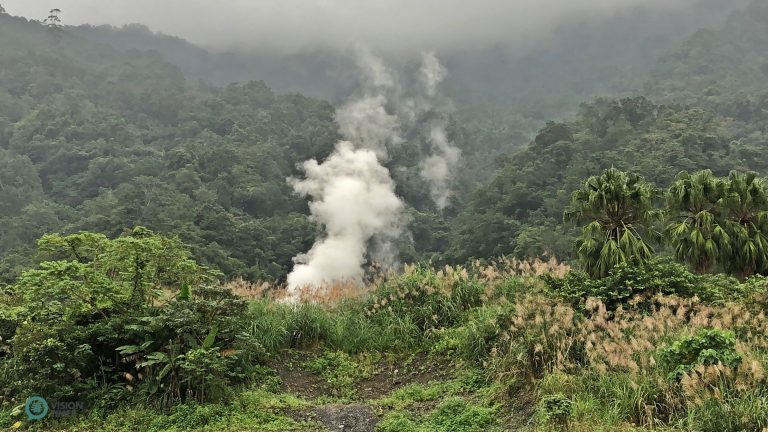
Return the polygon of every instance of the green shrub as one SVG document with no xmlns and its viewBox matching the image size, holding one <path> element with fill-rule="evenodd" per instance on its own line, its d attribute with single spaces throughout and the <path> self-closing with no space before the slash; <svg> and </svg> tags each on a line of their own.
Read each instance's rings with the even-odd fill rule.
<svg viewBox="0 0 768 432">
<path fill-rule="evenodd" d="M 357 354 L 368 351 L 406 352 L 421 345 L 424 338 L 423 332 L 408 318 L 389 314 L 381 314 L 373 319 L 368 318 L 358 305 L 352 305 L 333 311 L 334 317 L 329 338 L 326 342 L 329 348 L 338 349 L 350 354 Z"/>
<path fill-rule="evenodd" d="M 160 419 L 167 418 L 157 411 L 143 407 L 138 406 L 131 408 L 119 408 L 106 413 L 94 412 L 92 411 L 85 415 L 76 418 L 60 419 L 54 426 L 50 424 L 48 419 L 43 423 L 46 427 L 42 429 L 47 431 L 52 430 L 64 432 L 96 431 L 105 432 L 113 432 L 158 431 L 152 425 Z M 29 430 L 36 430 L 33 427 Z"/>
<path fill-rule="evenodd" d="M 292 419 L 281 414 L 271 407 L 263 405 L 257 409 L 231 404 L 210 403 L 204 404 L 188 403 L 175 406 L 167 415 L 157 415 L 147 430 L 151 432 L 220 431 L 241 431 L 245 430 L 268 431 L 306 430 L 308 428 Z M 315 426 L 309 430 L 316 430 Z"/>
<path fill-rule="evenodd" d="M 139 226 L 113 241 L 96 234 L 84 233 L 67 236 L 51 235 L 43 237 L 39 243 L 41 255 L 54 260 L 41 263 L 39 268 L 24 272 L 17 282 L 2 294 L 10 300 L 0 305 L 3 332 L 11 336 L 6 356 L 0 357 L 3 372 L 14 378 L 2 390 L 18 397 L 35 393 L 47 397 L 86 400 L 94 396 L 94 405 L 103 410 L 103 400 L 120 401 L 119 393 L 138 387 L 155 401 L 166 404 L 189 400 L 203 401 L 225 396 L 231 383 L 247 378 L 248 366 L 258 360 L 264 350 L 240 328 L 247 318 L 245 301 L 218 286 L 216 275 L 192 262 L 189 252 L 178 240 L 157 235 Z"/>
<path fill-rule="evenodd" d="M 459 398 L 451 398 L 440 404 L 436 410 L 430 415 L 429 420 L 432 425 L 436 426 L 435 430 L 449 432 L 486 432 L 494 422 L 494 412 L 492 409 L 470 404 Z"/>
<path fill-rule="evenodd" d="M 16 395 L 44 394 L 56 398 L 65 398 L 89 391 L 88 383 L 78 380 L 80 376 L 94 373 L 94 364 L 98 360 L 91 347 L 88 329 L 61 325 L 49 325 L 36 322 L 29 322 L 19 325 L 11 342 L 11 357 L 6 360 L 12 371 L 12 379 L 8 384 Z"/>
<path fill-rule="evenodd" d="M 578 336 L 584 322 L 584 316 L 568 305 L 556 299 L 541 295 L 529 295 L 519 299 L 510 310 L 514 313 L 500 315 L 496 321 L 501 333 L 498 341 L 491 348 L 495 354 L 488 366 L 497 374 L 533 380 L 540 378 L 553 371 L 574 368 L 585 363 L 584 340 Z"/>
<path fill-rule="evenodd" d="M 424 344 L 425 340 L 425 336 L 424 332 L 410 315 L 400 315 L 392 313 L 379 313 L 368 316 L 367 320 L 371 325 L 370 330 L 372 334 L 365 344 L 366 349 L 371 350 L 397 352 L 408 352 L 409 350 L 420 349 Z M 363 350 L 357 349 L 349 350 L 347 347 L 347 351 L 354 353 Z"/>
<path fill-rule="evenodd" d="M 496 346 L 502 333 L 500 329 L 507 328 L 509 324 L 510 305 L 502 305 L 494 307 L 485 307 L 477 308 L 469 313 L 463 325 L 445 330 L 432 349 L 436 352 L 455 352 L 462 355 L 466 359 L 478 362 L 487 359 L 493 347 Z"/>
<path fill-rule="evenodd" d="M 748 278 L 740 284 L 739 284 L 735 294 L 743 298 L 756 294 L 763 295 L 768 294 L 768 277 L 759 275 Z"/>
<path fill-rule="evenodd" d="M 572 413 L 572 402 L 569 398 L 562 394 L 554 394 L 544 397 L 539 404 L 539 414 L 542 420 L 551 424 L 562 427 L 568 427 Z"/>
<path fill-rule="evenodd" d="M 427 385 L 412 383 L 394 390 L 388 397 L 376 401 L 377 405 L 398 409 L 402 409 L 416 403 L 421 402 L 442 400 L 450 396 L 454 396 L 459 393 L 464 389 L 464 385 L 456 379 L 451 381 L 446 381 L 434 382 Z"/>
<path fill-rule="evenodd" d="M 660 421 L 670 421 L 671 410 L 670 406 L 678 401 L 669 400 L 668 390 L 672 385 L 666 382 L 659 382 L 657 375 L 651 373 L 634 375 L 624 372 L 602 372 L 591 370 L 573 374 L 558 372 L 548 375 L 536 384 L 541 395 L 549 395 L 564 396 L 571 401 L 571 421 L 587 421 L 618 425 L 629 423 L 640 425 L 656 424 Z M 540 404 L 539 415 L 544 415 Z"/>
<path fill-rule="evenodd" d="M 397 411 L 386 416 L 377 427 L 377 432 L 485 432 L 491 430 L 495 422 L 495 410 L 469 403 L 462 399 L 453 397 L 446 400 L 440 404 L 437 408 L 424 418 L 414 419 L 401 412 Z"/>
<path fill-rule="evenodd" d="M 0 427 L 6 427 L 12 424 L 13 422 L 13 417 L 9 409 L 5 409 L 5 407 L 0 406 Z"/>
<path fill-rule="evenodd" d="M 586 273 L 578 271 L 571 271 L 563 278 L 557 278 L 550 275 L 542 276 L 550 290 L 575 305 L 579 304 L 587 298 L 592 297 L 600 299 L 609 309 L 613 309 L 620 305 L 625 305 L 634 297 L 645 294 L 654 294 L 677 295 L 687 297 L 699 294 L 697 277 L 693 274 L 683 265 L 676 263 L 671 258 L 657 258 L 647 263 L 640 265 L 621 264 L 613 268 L 606 277 L 595 279 L 590 278 Z"/>
<path fill-rule="evenodd" d="M 387 416 L 377 425 L 376 430 L 378 432 L 421 432 L 426 430 L 422 428 L 405 414 L 401 412 L 396 412 Z"/>
<path fill-rule="evenodd" d="M 295 305 L 277 304 L 268 300 L 259 300 L 251 303 L 247 321 L 250 334 L 264 347 L 267 353 L 273 354 L 284 348 L 304 348 L 322 345 L 351 354 L 356 354 L 367 351 L 403 351 L 417 346 L 423 339 L 423 333 L 410 318 L 391 314 L 380 314 L 376 316 L 366 316 L 364 311 L 365 305 L 359 301 L 345 301 L 331 308 L 317 304 L 307 304 Z"/>
<path fill-rule="evenodd" d="M 702 329 L 692 336 L 687 336 L 675 341 L 668 347 L 659 350 L 659 357 L 666 368 L 671 371 L 668 376 L 672 380 L 679 380 L 683 375 L 691 370 L 698 364 L 708 365 L 721 364 L 735 369 L 741 362 L 742 357 L 736 350 L 736 336 L 731 332 L 715 329 Z"/>
<path fill-rule="evenodd" d="M 382 316 L 385 322 L 388 317 L 395 316 L 408 319 L 423 332 L 444 327 L 450 327 L 458 323 L 464 312 L 481 304 L 481 298 L 485 287 L 475 279 L 469 278 L 464 270 L 460 268 L 450 270 L 451 274 L 440 278 L 434 270 L 423 267 L 417 267 L 411 271 L 385 283 L 377 290 L 367 306 L 367 313 L 373 317 L 374 322 L 381 323 Z"/>
<path fill-rule="evenodd" d="M 346 398 L 351 398 L 355 396 L 356 392 L 355 386 L 356 382 L 368 375 L 363 368 L 346 354 L 342 352 L 330 352 L 330 351 L 308 362 L 304 365 L 308 370 L 318 375 L 330 385 L 335 396 Z"/>
<path fill-rule="evenodd" d="M 162 403 L 169 404 L 192 400 L 200 402 L 228 397 L 230 385 L 234 382 L 245 381 L 250 371 L 250 366 L 258 361 L 264 354 L 263 349 L 249 334 L 241 330 L 243 320 L 247 318 L 247 306 L 245 301 L 221 287 L 199 287 L 191 292 L 189 297 L 178 297 L 163 307 L 150 310 L 151 314 L 140 318 L 135 325 L 129 327 L 128 340 L 142 340 L 141 344 L 125 345 L 118 348 L 119 353 L 144 376 L 144 389 L 151 395 L 159 397 Z"/>
<path fill-rule="evenodd" d="M 532 284 L 530 280 L 524 277 L 506 275 L 505 277 L 486 283 L 491 290 L 486 290 L 487 295 L 484 300 L 486 304 L 490 301 L 514 302 L 520 296 L 531 291 L 532 288 L 535 288 L 536 284 Z M 483 278 L 482 273 L 474 276 Z"/>
</svg>

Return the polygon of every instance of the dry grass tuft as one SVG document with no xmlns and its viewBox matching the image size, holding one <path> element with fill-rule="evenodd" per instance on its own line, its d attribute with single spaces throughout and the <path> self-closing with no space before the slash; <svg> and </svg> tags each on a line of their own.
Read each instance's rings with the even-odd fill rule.
<svg viewBox="0 0 768 432">
<path fill-rule="evenodd" d="M 569 265 L 559 262 L 554 256 L 545 261 L 539 258 L 524 260 L 504 257 L 493 261 L 488 265 L 484 265 L 479 261 L 475 261 L 472 266 L 474 271 L 483 282 L 492 282 L 514 276 L 525 277 L 535 277 L 547 274 L 557 277 L 563 277 L 572 269 Z"/>
</svg>

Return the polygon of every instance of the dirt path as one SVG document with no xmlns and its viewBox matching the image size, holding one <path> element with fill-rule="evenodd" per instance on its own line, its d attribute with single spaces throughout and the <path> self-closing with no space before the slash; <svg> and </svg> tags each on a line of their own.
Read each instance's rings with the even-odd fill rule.
<svg viewBox="0 0 768 432">
<path fill-rule="evenodd" d="M 357 404 L 358 405 L 330 405 L 319 407 L 316 410 L 318 420 L 332 431 L 351 432 L 374 432 L 375 428 L 379 421 L 378 417 L 370 406 Z"/>
<path fill-rule="evenodd" d="M 371 373 L 355 383 L 355 399 L 335 402 L 333 388 L 320 377 L 304 368 L 307 363 L 323 353 L 315 351 L 286 351 L 281 357 L 272 362 L 271 367 L 275 369 L 281 380 L 280 392 L 297 396 L 314 406 L 306 410 L 288 413 L 294 420 L 318 422 L 330 431 L 339 432 L 373 432 L 380 420 L 378 413 L 382 412 L 371 402 L 387 397 L 395 390 L 413 384 L 425 384 L 450 378 L 451 374 L 451 366 L 446 363 L 436 363 L 423 354 L 407 360 L 380 360 L 373 364 Z"/>
</svg>

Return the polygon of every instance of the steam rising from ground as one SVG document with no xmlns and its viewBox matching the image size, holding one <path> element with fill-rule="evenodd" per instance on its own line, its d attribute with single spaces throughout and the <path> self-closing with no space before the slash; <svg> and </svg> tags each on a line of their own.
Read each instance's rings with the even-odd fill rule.
<svg viewBox="0 0 768 432">
<path fill-rule="evenodd" d="M 301 166 L 307 177 L 303 180 L 292 179 L 291 183 L 297 193 L 312 198 L 310 208 L 313 218 L 325 226 L 326 237 L 316 242 L 309 252 L 296 258 L 297 265 L 288 277 L 289 290 L 295 296 L 302 287 L 318 287 L 327 282 L 342 281 L 358 281 L 362 279 L 367 244 L 373 237 L 399 235 L 403 204 L 394 192 L 394 184 L 387 169 L 380 165 L 375 152 L 367 149 L 355 149 L 351 142 L 339 142 L 333 154 L 321 164 L 314 160 L 307 161 Z"/>
<path fill-rule="evenodd" d="M 428 97 L 436 97 L 438 87 L 442 81 L 446 78 L 447 74 L 446 70 L 440 63 L 436 55 L 432 52 L 422 53 L 422 65 L 420 69 L 420 79 Z"/>
<path fill-rule="evenodd" d="M 382 61 L 364 50 L 358 50 L 358 66 L 363 76 L 363 85 L 358 94 L 337 110 L 336 119 L 340 132 L 348 141 L 341 141 L 327 160 L 322 163 L 312 160 L 305 162 L 301 167 L 307 177 L 303 180 L 288 179 L 296 192 L 312 199 L 310 206 L 312 217 L 325 228 L 326 236 L 318 240 L 308 253 L 294 258 L 296 265 L 288 277 L 288 291 L 295 299 L 303 289 L 316 289 L 330 282 L 361 282 L 369 245 L 379 260 L 395 262 L 392 243 L 402 232 L 404 204 L 395 193 L 395 184 L 386 168 L 379 161 L 388 159 L 388 146 L 401 143 L 399 118 L 387 111 L 388 95 L 396 91 L 395 79 Z"/>
<path fill-rule="evenodd" d="M 364 50 L 358 50 L 357 61 L 361 76 L 361 89 L 345 104 L 337 110 L 335 119 L 346 141 L 339 142 L 331 155 L 324 161 L 309 160 L 300 166 L 305 175 L 305 179 L 288 179 L 297 194 L 310 198 L 311 217 L 325 229 L 325 236 L 317 240 L 310 251 L 294 258 L 295 267 L 288 277 L 288 292 L 295 298 L 305 289 L 316 289 L 328 283 L 341 282 L 361 282 L 364 275 L 363 266 L 369 257 L 389 267 L 397 262 L 393 243 L 403 232 L 405 223 L 403 214 L 404 204 L 395 193 L 395 185 L 388 170 L 380 163 L 389 159 L 389 149 L 403 143 L 402 130 L 404 123 L 409 129 L 425 127 L 432 154 L 420 164 L 421 173 L 438 208 L 447 206 L 450 193 L 450 174 L 461 154 L 448 140 L 445 128 L 447 121 L 443 104 L 437 100 L 438 87 L 447 73 L 433 53 L 424 54 L 419 74 L 419 90 L 415 97 L 404 97 L 395 76 L 379 58 Z M 420 124 L 424 116 L 430 119 Z"/>
<path fill-rule="evenodd" d="M 426 158 L 421 165 L 421 177 L 430 185 L 430 196 L 435 203 L 438 209 L 442 210 L 448 205 L 451 192 L 450 184 L 451 174 L 460 160 L 460 150 L 452 145 L 448 139 L 445 130 L 445 124 L 442 122 L 438 122 L 431 128 L 429 138 L 432 148 L 433 154 Z"/>
<path fill-rule="evenodd" d="M 428 99 L 428 105 L 435 111 L 437 119 L 432 121 L 428 139 L 431 145 L 432 154 L 421 163 L 421 176 L 428 184 L 430 188 L 430 194 L 438 209 L 442 210 L 446 207 L 449 201 L 451 191 L 450 186 L 451 174 L 460 160 L 460 151 L 449 141 L 446 131 L 447 120 L 446 115 L 447 109 L 440 109 L 435 101 L 440 83 L 445 79 L 447 74 L 445 69 L 441 64 L 434 53 L 424 53 L 422 57 L 422 65 L 420 69 L 420 79 Z"/>
</svg>

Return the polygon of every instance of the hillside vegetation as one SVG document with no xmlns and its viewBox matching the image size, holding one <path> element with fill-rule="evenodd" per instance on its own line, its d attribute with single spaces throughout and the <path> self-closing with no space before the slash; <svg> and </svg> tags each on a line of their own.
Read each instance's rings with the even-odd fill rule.
<svg viewBox="0 0 768 432">
<path fill-rule="evenodd" d="M 758 431 L 768 426 L 768 399 L 765 370 L 768 365 L 768 284 L 761 276 L 741 282 L 723 276 L 696 275 L 665 259 L 615 268 L 605 277 L 587 281 L 558 263 L 502 261 L 487 266 L 447 267 L 437 270 L 417 265 L 368 287 L 332 286 L 296 305 L 280 301 L 280 291 L 243 282 L 211 286 L 212 273 L 195 265 L 177 242 L 137 228 L 131 234 L 112 241 L 97 235 L 47 236 L 39 244 L 50 260 L 27 272 L 2 294 L 3 356 L 0 360 L 5 406 L 1 422 L 32 430 L 177 431 L 185 430 L 322 431 L 347 423 L 350 430 L 398 431 L 583 430 Z M 19 418 L 18 397 L 31 392 L 62 400 L 85 400 L 90 409 L 74 419 L 60 418 L 28 423 Z"/>
<path fill-rule="evenodd" d="M 225 82 L 260 73 L 269 77 L 281 70 L 325 71 L 346 67 L 346 60 L 319 51 L 287 58 L 274 54 L 216 54 L 142 27 L 48 26 L 0 12 L 0 427 L 36 431 L 333 431 L 386 432 L 575 431 L 768 432 L 768 177 L 766 99 L 768 6 L 757 0 L 745 9 L 704 2 L 679 25 L 636 10 L 601 26 L 563 25 L 554 35 L 587 51 L 541 49 L 513 68 L 520 76 L 483 80 L 459 53 L 446 62 L 458 72 L 447 81 L 459 103 L 445 118 L 446 139 L 462 151 L 447 208 L 436 210 L 420 173 L 428 143 L 425 134 L 408 130 L 383 163 L 404 206 L 407 231 L 391 244 L 402 266 L 385 270 L 366 256 L 365 281 L 329 284 L 292 295 L 284 285 L 295 258 L 325 233 L 286 179 L 300 175 L 300 162 L 327 158 L 340 138 L 332 103 L 297 93 L 279 94 L 262 81 Z M 82 404 L 75 416 L 29 420 L 24 406 L 29 396 Z M 278 88 L 328 90 L 324 77 L 285 74 Z M 505 61 L 479 51 L 477 67 Z M 703 28 L 687 37 L 701 15 Z M 511 69 L 488 67 L 500 76 Z"/>
<path fill-rule="evenodd" d="M 2 229 L 0 276 L 8 282 L 34 261 L 33 242 L 45 232 L 95 231 L 114 236 L 126 227 L 140 225 L 182 237 L 199 261 L 217 268 L 230 277 L 242 276 L 254 280 L 281 280 L 290 268 L 292 256 L 308 248 L 315 233 L 304 201 L 293 195 L 285 179 L 297 173 L 296 164 L 309 158 L 325 158 L 338 138 L 331 104 L 297 95 L 276 95 L 261 82 L 216 87 L 192 81 L 160 54 L 173 51 L 204 63 L 204 53 L 178 40 L 138 29 L 68 28 L 55 31 L 24 19 L 1 15 L 3 69 L 0 78 L 0 147 L 4 151 Z M 448 126 L 449 137 L 463 152 L 465 162 L 456 173 L 456 190 L 450 207 L 440 214 L 429 203 L 429 193 L 418 177 L 419 146 L 402 145 L 390 158 L 397 190 L 410 207 L 410 238 L 403 238 L 398 246 L 401 260 L 458 264 L 470 259 L 512 254 L 520 258 L 549 254 L 565 259 L 573 257 L 567 227 L 559 226 L 570 193 L 582 179 L 610 166 L 642 173 L 650 181 L 664 186 L 681 170 L 709 169 L 721 176 L 734 169 L 765 170 L 761 147 L 765 141 L 757 93 L 748 91 L 743 111 L 726 108 L 736 92 L 714 73 L 735 64 L 719 60 L 705 76 L 723 96 L 722 103 L 715 93 L 707 101 L 690 99 L 685 93 L 704 94 L 687 70 L 694 61 L 691 55 L 671 54 L 660 62 L 648 84 L 654 96 L 671 83 L 686 91 L 665 90 L 660 98 L 705 106 L 659 104 L 643 96 L 598 99 L 584 104 L 573 118 L 549 123 L 533 134 L 538 123 L 511 100 L 505 109 L 460 108 Z M 759 22 L 764 6 L 754 3 L 751 13 L 735 12 L 723 29 L 707 31 L 719 43 L 732 39 L 751 50 L 761 46 L 759 31 L 748 32 L 740 21 Z M 734 83 L 758 86 L 760 77 L 734 74 Z M 134 50 L 142 44 L 160 51 Z M 695 34 L 682 50 L 703 36 Z"/>
</svg>

